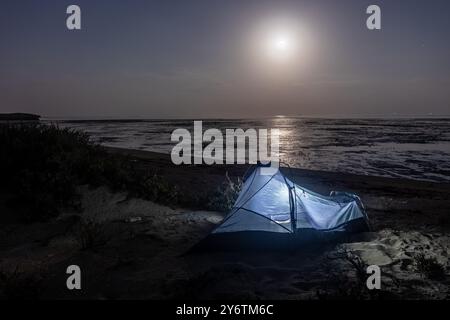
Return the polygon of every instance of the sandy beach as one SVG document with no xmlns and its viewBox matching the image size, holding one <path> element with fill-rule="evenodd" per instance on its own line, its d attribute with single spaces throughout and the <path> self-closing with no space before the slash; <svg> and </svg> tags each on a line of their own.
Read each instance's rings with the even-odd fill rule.
<svg viewBox="0 0 450 320">
<path fill-rule="evenodd" d="M 450 229 L 450 184 L 365 176 L 297 169 L 293 169 L 290 178 L 297 183 L 319 193 L 328 194 L 331 190 L 350 191 L 358 194 L 365 205 L 373 231 L 348 236 L 343 239 L 302 246 L 291 252 L 224 252 L 216 251 L 192 254 L 187 252 L 221 222 L 225 212 L 208 211 L 199 204 L 166 206 L 138 198 L 130 197 L 124 192 L 113 192 L 105 187 L 80 186 L 81 210 L 67 210 L 58 217 L 47 222 L 24 225 L 12 222 L 0 224 L 0 269 L 10 294 L 33 298 L 128 299 L 336 299 L 448 299 L 450 295 L 449 279 Z M 199 197 L 218 187 L 228 174 L 230 179 L 236 179 L 245 173 L 247 166 L 174 166 L 167 155 L 143 151 L 108 148 L 109 153 L 125 156 L 138 170 L 154 172 L 177 187 L 179 197 Z M 359 275 L 363 267 L 372 264 L 380 265 L 382 272 L 382 289 L 375 292 L 367 290 Z M 83 290 L 78 292 L 66 290 L 66 266 L 77 263 L 84 272 Z"/>
</svg>

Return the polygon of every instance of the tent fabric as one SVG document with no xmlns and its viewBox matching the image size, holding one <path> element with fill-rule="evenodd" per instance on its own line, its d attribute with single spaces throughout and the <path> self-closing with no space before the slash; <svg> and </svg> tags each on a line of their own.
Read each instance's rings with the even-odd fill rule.
<svg viewBox="0 0 450 320">
<path fill-rule="evenodd" d="M 251 212 L 244 209 L 239 209 L 235 212 L 234 212 L 227 218 L 225 220 L 218 229 L 214 230 L 213 233 L 233 232 L 250 231 L 264 231 L 282 233 L 289 233 L 293 230 L 290 227 L 290 218 L 287 222 L 275 221 L 263 215 L 256 214 L 255 212 Z"/>
<path fill-rule="evenodd" d="M 286 177 L 279 169 L 273 175 L 265 175 L 261 173 L 261 167 L 257 166 L 244 182 L 242 189 L 230 213 L 218 227 L 214 230 L 212 234 L 252 231 L 262 231 L 280 233 L 294 233 L 299 232 L 303 229 L 312 229 L 322 231 L 345 231 L 345 226 L 354 220 L 363 219 L 367 224 L 368 220 L 361 202 L 358 196 L 349 193 L 333 192 L 328 197 L 315 193 L 296 184 Z"/>
</svg>

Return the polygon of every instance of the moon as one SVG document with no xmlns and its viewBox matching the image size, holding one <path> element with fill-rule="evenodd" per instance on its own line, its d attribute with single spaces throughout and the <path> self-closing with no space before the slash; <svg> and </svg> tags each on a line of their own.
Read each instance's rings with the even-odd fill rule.
<svg viewBox="0 0 450 320">
<path fill-rule="evenodd" d="M 296 40 L 292 32 L 285 31 L 280 32 L 276 32 L 268 35 L 266 41 L 266 51 L 268 54 L 270 59 L 281 62 L 285 62 L 293 58 L 294 54 L 296 50 Z"/>
<path fill-rule="evenodd" d="M 294 77 L 299 74 L 299 70 L 304 70 L 310 65 L 312 48 L 314 50 L 314 43 L 312 40 L 312 35 L 305 21 L 301 21 L 298 17 L 269 17 L 268 15 L 257 20 L 247 27 L 248 32 L 244 32 L 240 48 L 241 46 L 248 58 L 248 66 L 254 68 L 252 72 L 259 77 L 267 79 L 289 79 Z"/>
<path fill-rule="evenodd" d="M 273 46 L 275 50 L 282 52 L 289 50 L 289 46 L 290 42 L 288 38 L 284 36 L 280 36 L 276 38 L 275 38 L 273 42 Z"/>
</svg>

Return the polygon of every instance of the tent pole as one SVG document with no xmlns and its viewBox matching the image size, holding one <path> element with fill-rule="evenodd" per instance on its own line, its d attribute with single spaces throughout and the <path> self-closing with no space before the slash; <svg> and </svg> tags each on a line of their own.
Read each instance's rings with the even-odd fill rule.
<svg viewBox="0 0 450 320">
<path fill-rule="evenodd" d="M 295 234 L 297 230 L 296 225 L 296 217 L 295 212 L 296 206 L 294 200 L 295 202 L 295 199 L 292 194 L 292 190 L 296 187 L 292 187 L 292 188 L 288 186 L 289 190 L 290 200 L 291 218 L 292 226 L 293 233 Z"/>
<path fill-rule="evenodd" d="M 294 189 L 294 194 L 295 192 L 295 185 L 292 181 L 293 185 L 292 187 L 291 187 L 288 182 L 284 173 L 279 169 L 279 170 L 282 175 L 284 179 L 289 192 L 290 211 L 291 221 L 292 233 L 295 234 L 297 230 L 296 225 L 296 202 L 295 204 L 296 198 L 296 193 L 294 197 L 292 194 L 292 189 Z M 282 162 L 279 163 L 285 164 L 289 170 L 290 173 L 292 177 L 292 173 L 291 168 L 288 163 Z"/>
</svg>

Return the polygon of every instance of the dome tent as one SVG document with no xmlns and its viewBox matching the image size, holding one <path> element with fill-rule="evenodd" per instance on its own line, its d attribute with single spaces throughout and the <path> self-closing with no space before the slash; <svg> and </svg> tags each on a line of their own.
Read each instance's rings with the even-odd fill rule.
<svg viewBox="0 0 450 320">
<path fill-rule="evenodd" d="M 274 245 L 273 240 L 285 242 L 312 233 L 344 233 L 368 230 L 369 226 L 368 219 L 361 201 L 356 194 L 332 191 L 329 196 L 324 196 L 303 188 L 286 177 L 280 169 L 269 168 L 272 170 L 271 175 L 263 174 L 262 170 L 269 169 L 261 165 L 253 166 L 251 173 L 246 176 L 240 193 L 232 209 L 217 228 L 213 230 L 210 236 L 202 242 L 204 247 L 206 241 L 215 247 L 217 244 L 215 240 L 224 240 L 228 243 L 232 242 L 236 245 L 241 245 L 242 241 L 262 244 L 266 238 L 267 244 Z"/>
</svg>

